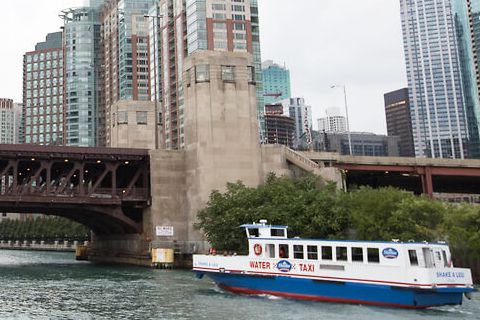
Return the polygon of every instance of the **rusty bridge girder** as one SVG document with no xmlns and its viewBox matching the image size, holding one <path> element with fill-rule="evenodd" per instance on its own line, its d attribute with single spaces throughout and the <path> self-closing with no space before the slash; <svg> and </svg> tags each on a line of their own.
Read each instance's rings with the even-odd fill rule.
<svg viewBox="0 0 480 320">
<path fill-rule="evenodd" d="M 151 204 L 150 189 L 149 158 L 148 150 L 138 149 L 88 148 L 27 145 L 0 145 L 0 211 L 5 212 L 36 213 L 63 216 L 84 224 L 98 234 L 141 233 L 142 210 Z"/>
</svg>

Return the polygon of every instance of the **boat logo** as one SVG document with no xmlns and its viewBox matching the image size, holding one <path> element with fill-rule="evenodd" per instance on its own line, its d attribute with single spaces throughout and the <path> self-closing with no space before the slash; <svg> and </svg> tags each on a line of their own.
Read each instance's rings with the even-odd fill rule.
<svg viewBox="0 0 480 320">
<path fill-rule="evenodd" d="M 289 261 L 285 260 L 282 260 L 277 263 L 277 269 L 282 272 L 289 272 L 291 271 L 293 266 L 292 265 Z"/>
<path fill-rule="evenodd" d="M 395 259 L 397 258 L 399 254 L 397 250 L 393 248 L 387 248 L 382 251 L 383 256 L 388 259 Z"/>
</svg>

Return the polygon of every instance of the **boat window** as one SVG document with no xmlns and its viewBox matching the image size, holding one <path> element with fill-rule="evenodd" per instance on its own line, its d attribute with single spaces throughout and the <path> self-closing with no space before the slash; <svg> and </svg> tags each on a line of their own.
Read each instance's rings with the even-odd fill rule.
<svg viewBox="0 0 480 320">
<path fill-rule="evenodd" d="M 331 246 L 323 246 L 321 247 L 322 253 L 322 260 L 331 260 L 333 259 L 332 248 Z"/>
<path fill-rule="evenodd" d="M 294 258 L 297 259 L 304 259 L 304 246 L 302 245 L 294 245 L 293 248 L 294 254 Z"/>
<path fill-rule="evenodd" d="M 336 247 L 336 260 L 339 261 L 346 261 L 348 260 L 347 253 L 347 247 Z"/>
<path fill-rule="evenodd" d="M 352 247 L 352 250 L 351 255 L 352 261 L 357 262 L 362 262 L 364 261 L 363 254 L 363 248 L 357 247 Z"/>
<path fill-rule="evenodd" d="M 449 267 L 449 265 L 446 252 L 445 250 L 442 250 L 443 259 L 444 263 L 444 267 Z"/>
<path fill-rule="evenodd" d="M 379 249 L 377 248 L 367 248 L 367 258 L 369 263 L 379 263 L 380 261 Z"/>
<path fill-rule="evenodd" d="M 425 263 L 425 267 L 428 268 L 433 268 L 434 264 L 433 260 L 432 251 L 430 248 L 422 248 Z"/>
<path fill-rule="evenodd" d="M 318 260 L 318 247 L 316 246 L 307 246 L 307 256 L 309 260 Z"/>
<path fill-rule="evenodd" d="M 257 228 L 249 228 L 248 231 L 250 237 L 257 237 L 258 239 L 259 235 L 259 229 Z"/>
<path fill-rule="evenodd" d="M 266 247 L 266 256 L 270 258 L 275 258 L 275 245 L 273 244 L 267 244 Z"/>
<path fill-rule="evenodd" d="M 416 250 L 409 250 L 408 252 L 411 266 L 418 266 L 418 261 L 417 254 Z"/>
<path fill-rule="evenodd" d="M 283 229 L 271 229 L 271 236 L 274 237 L 285 237 L 285 230 Z"/>
<path fill-rule="evenodd" d="M 288 244 L 280 244 L 279 247 L 279 258 L 287 258 L 289 257 Z"/>
</svg>

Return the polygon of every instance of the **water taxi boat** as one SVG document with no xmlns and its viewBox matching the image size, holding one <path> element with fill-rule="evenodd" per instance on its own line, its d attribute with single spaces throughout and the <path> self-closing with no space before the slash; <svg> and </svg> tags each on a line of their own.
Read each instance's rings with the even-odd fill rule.
<svg viewBox="0 0 480 320">
<path fill-rule="evenodd" d="M 287 226 L 271 226 L 263 219 L 259 224 L 244 225 L 249 243 L 249 256 L 193 255 L 193 269 L 200 278 L 206 275 L 213 279 L 220 288 L 231 292 L 245 294 L 265 294 L 288 298 L 383 306 L 419 309 L 445 305 L 460 305 L 464 294 L 469 298 L 474 290 L 470 269 L 455 268 L 452 264 L 449 246 L 444 243 L 403 243 L 396 241 L 386 242 L 312 240 L 296 238 L 287 238 Z"/>
</svg>

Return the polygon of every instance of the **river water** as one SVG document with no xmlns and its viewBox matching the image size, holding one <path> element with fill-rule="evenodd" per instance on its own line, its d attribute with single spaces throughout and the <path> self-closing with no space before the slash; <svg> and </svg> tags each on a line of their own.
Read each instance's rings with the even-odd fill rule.
<svg viewBox="0 0 480 320">
<path fill-rule="evenodd" d="M 480 319 L 480 294 L 476 293 L 472 301 L 466 301 L 462 307 L 448 307 L 431 310 L 415 311 L 330 303 L 296 301 L 265 296 L 244 296 L 231 294 L 217 289 L 209 279 L 197 280 L 192 272 L 184 271 L 165 271 L 130 267 L 102 266 L 86 262 L 76 262 L 72 253 L 57 253 L 6 251 L 0 250 L 0 319 L 156 319 L 243 319 L 247 320 L 268 319 L 347 319 L 351 320 L 400 319 Z"/>
</svg>

